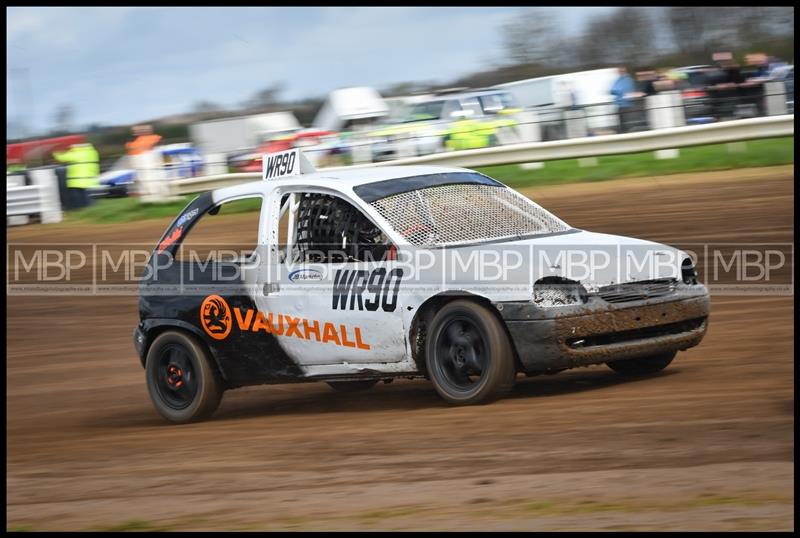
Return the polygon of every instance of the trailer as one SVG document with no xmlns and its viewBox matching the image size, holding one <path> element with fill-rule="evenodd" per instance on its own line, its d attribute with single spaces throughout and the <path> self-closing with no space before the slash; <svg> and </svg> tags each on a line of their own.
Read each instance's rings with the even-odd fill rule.
<svg viewBox="0 0 800 538">
<path fill-rule="evenodd" d="M 279 134 L 297 131 L 302 127 L 292 112 L 276 112 L 269 113 L 205 121 L 190 125 L 190 136 L 194 145 L 204 154 L 229 154 L 253 149 L 270 138 Z"/>
<path fill-rule="evenodd" d="M 313 129 L 332 131 L 348 131 L 356 129 L 360 126 L 371 125 L 388 117 L 390 110 L 386 103 L 377 91 L 368 87 L 349 87 L 335 90 L 331 92 L 312 123 Z"/>
</svg>

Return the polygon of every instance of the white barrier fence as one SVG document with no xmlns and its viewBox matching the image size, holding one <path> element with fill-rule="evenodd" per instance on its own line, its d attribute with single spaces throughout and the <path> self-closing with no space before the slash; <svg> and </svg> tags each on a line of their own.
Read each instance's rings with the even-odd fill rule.
<svg viewBox="0 0 800 538">
<path fill-rule="evenodd" d="M 627 134 L 608 135 L 543 142 L 523 143 L 477 149 L 456 151 L 375 163 L 354 165 L 347 167 L 330 167 L 323 170 L 353 169 L 371 167 L 421 164 L 453 166 L 470 168 L 486 166 L 602 156 L 606 155 L 652 151 L 698 145 L 723 143 L 754 139 L 790 136 L 794 135 L 794 114 L 737 120 L 694 126 L 670 127 Z M 209 190 L 253 180 L 261 179 L 260 173 L 234 173 L 177 180 L 172 182 L 172 194 L 185 194 Z"/>
<path fill-rule="evenodd" d="M 42 223 L 52 223 L 59 222 L 63 219 L 58 181 L 55 170 L 51 169 L 34 169 L 27 172 L 31 180 L 32 185 L 25 185 L 25 176 L 20 174 L 7 176 L 7 225 L 27 224 L 32 216 L 37 216 Z"/>
</svg>

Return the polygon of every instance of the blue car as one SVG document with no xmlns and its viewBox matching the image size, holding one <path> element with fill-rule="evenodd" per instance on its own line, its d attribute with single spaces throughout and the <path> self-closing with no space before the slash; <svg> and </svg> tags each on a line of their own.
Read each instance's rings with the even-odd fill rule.
<svg viewBox="0 0 800 538">
<path fill-rule="evenodd" d="M 155 148 L 161 155 L 167 180 L 195 177 L 202 174 L 204 161 L 199 151 L 188 144 L 172 144 Z M 108 196 L 128 196 L 136 181 L 136 171 L 132 167 L 129 156 L 121 157 L 108 171 L 100 175 L 100 183 Z"/>
</svg>

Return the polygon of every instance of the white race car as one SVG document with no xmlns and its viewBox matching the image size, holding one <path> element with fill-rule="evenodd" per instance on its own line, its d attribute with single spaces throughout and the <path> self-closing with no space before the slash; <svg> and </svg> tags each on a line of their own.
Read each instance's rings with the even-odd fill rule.
<svg viewBox="0 0 800 538">
<path fill-rule="evenodd" d="M 152 401 L 159 413 L 172 422 L 187 422 L 211 416 L 225 390 L 248 385 L 323 380 L 338 390 L 360 390 L 397 377 L 429 379 L 442 397 L 453 404 L 482 404 L 506 395 L 519 373 L 534 375 L 605 362 L 621 374 L 646 374 L 666 368 L 678 351 L 700 344 L 707 327 L 710 300 L 688 253 L 657 243 L 575 229 L 504 184 L 472 170 L 425 166 L 365 168 L 316 172 L 298 149 L 264 156 L 263 180 L 202 193 L 185 208 L 161 237 L 140 282 L 140 319 L 133 335 Z M 262 201 L 256 248 L 231 258 L 178 255 L 194 226 L 218 213 L 227 203 L 248 198 Z"/>
</svg>

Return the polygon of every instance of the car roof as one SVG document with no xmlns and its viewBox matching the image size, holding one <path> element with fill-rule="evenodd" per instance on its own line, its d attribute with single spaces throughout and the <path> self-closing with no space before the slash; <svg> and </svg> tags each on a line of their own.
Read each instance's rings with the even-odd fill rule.
<svg viewBox="0 0 800 538">
<path fill-rule="evenodd" d="M 326 170 L 321 170 L 311 173 L 274 179 L 266 181 L 262 180 L 250 182 L 214 190 L 214 199 L 218 200 L 250 194 L 264 193 L 272 189 L 275 185 L 290 186 L 304 185 L 329 187 L 338 190 L 348 190 L 358 186 L 382 181 L 436 174 L 465 172 L 472 173 L 478 173 L 473 170 L 463 168 L 427 165 L 415 165 L 411 166 L 376 166 L 357 168 L 349 168 Z"/>
<path fill-rule="evenodd" d="M 488 89 L 486 90 L 478 90 L 463 92 L 446 93 L 442 94 L 434 95 L 429 98 L 413 104 L 421 104 L 439 101 L 454 100 L 458 100 L 475 97 L 479 97 L 488 95 L 509 94 L 507 90 L 500 89 L 494 90 Z"/>
<path fill-rule="evenodd" d="M 488 89 L 484 90 L 477 90 L 469 92 L 465 92 L 462 96 L 467 97 L 503 94 L 509 94 L 508 90 L 502 89 Z"/>
</svg>

